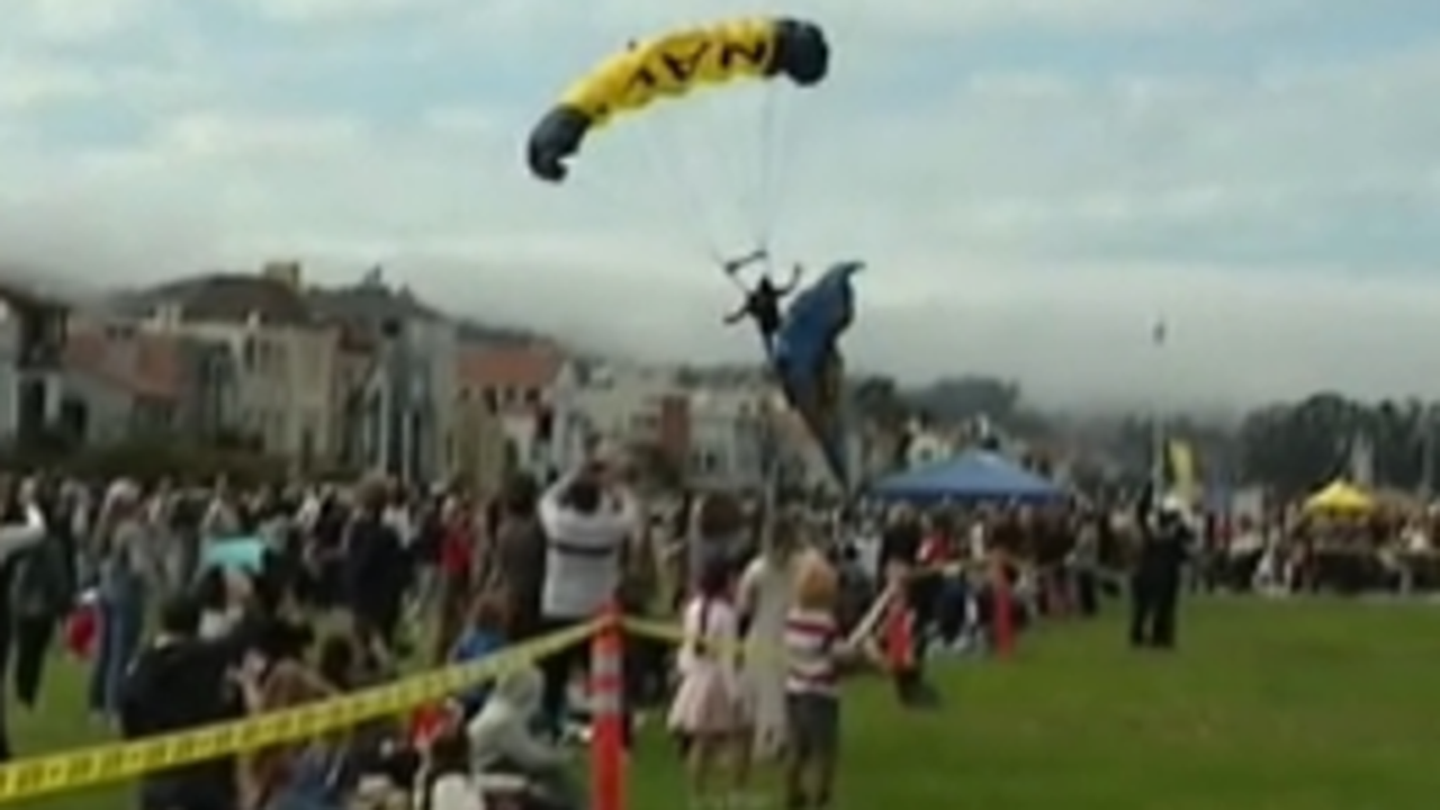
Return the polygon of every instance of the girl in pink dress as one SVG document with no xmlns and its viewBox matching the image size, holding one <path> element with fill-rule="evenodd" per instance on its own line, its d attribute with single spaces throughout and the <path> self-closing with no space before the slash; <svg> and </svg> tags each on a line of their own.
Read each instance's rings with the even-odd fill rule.
<svg viewBox="0 0 1440 810">
<path fill-rule="evenodd" d="M 680 681 L 669 716 L 669 726 L 685 743 L 692 794 L 698 804 L 723 804 L 738 785 L 715 786 L 716 776 L 724 770 L 727 781 L 734 781 L 738 737 L 749 727 L 745 721 L 738 669 L 739 618 L 730 598 L 728 570 L 716 564 L 703 572 L 695 594 L 684 609 L 683 624 L 687 640 L 680 652 L 678 662 Z"/>
</svg>

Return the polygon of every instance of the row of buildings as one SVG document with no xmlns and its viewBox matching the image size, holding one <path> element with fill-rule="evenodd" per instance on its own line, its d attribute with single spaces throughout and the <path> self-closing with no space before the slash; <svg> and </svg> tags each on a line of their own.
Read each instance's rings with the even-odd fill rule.
<svg viewBox="0 0 1440 810">
<path fill-rule="evenodd" d="M 203 443 L 236 443 L 291 462 L 298 471 L 385 470 L 417 482 L 459 476 L 485 488 L 516 468 L 542 473 L 571 465 L 595 438 L 638 452 L 692 485 L 726 487 L 755 481 L 770 449 L 780 447 L 790 474 L 819 479 L 822 469 L 797 425 L 773 406 L 768 388 L 752 374 L 700 375 L 679 370 L 579 359 L 551 342 L 479 336 L 373 271 L 350 286 L 318 287 L 307 283 L 299 264 L 274 263 L 248 274 L 215 274 L 186 279 L 83 307 L 66 307 L 63 331 L 49 319 L 30 318 L 26 300 L 13 298 L 0 328 L 0 437 L 12 439 L 37 423 L 89 447 L 146 438 Z"/>
</svg>

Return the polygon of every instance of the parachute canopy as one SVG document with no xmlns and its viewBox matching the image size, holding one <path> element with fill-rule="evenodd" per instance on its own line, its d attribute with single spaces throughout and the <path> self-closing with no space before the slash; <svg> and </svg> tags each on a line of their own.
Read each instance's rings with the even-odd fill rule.
<svg viewBox="0 0 1440 810">
<path fill-rule="evenodd" d="M 528 164 L 533 175 L 548 182 L 560 182 L 567 176 L 567 160 L 578 152 L 587 133 L 623 113 L 641 110 L 660 98 L 681 97 L 699 87 L 725 84 L 738 79 L 772 79 L 784 76 L 799 87 L 818 85 L 828 75 L 830 50 L 824 31 L 814 23 L 788 18 L 751 18 L 726 21 L 698 28 L 677 31 L 631 44 L 626 50 L 608 58 L 575 83 L 531 131 L 528 146 Z"/>
</svg>

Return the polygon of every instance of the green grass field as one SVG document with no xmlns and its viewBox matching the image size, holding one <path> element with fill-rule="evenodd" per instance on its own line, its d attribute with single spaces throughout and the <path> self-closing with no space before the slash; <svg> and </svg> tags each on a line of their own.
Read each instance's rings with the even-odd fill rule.
<svg viewBox="0 0 1440 810">
<path fill-rule="evenodd" d="M 839 802 L 841 808 L 1002 808 L 1006 810 L 1361 810 L 1419 810 L 1435 806 L 1440 778 L 1440 606 L 1217 601 L 1191 605 L 1179 653 L 1134 653 L 1120 644 L 1117 621 L 1050 624 L 1024 638 L 1017 658 L 1007 662 L 954 661 L 937 664 L 935 677 L 948 696 L 945 710 L 929 715 L 903 714 L 879 684 L 857 684 L 846 710 L 846 745 Z M 97 737 L 84 718 L 80 674 L 68 672 L 56 682 L 44 714 L 15 717 L 16 740 L 30 752 L 80 745 Z M 672 810 L 683 805 L 685 793 L 671 749 L 657 741 L 640 748 L 629 783 L 634 810 Z M 93 810 L 128 806 L 124 791 L 110 789 L 21 804 L 39 810 Z"/>
</svg>

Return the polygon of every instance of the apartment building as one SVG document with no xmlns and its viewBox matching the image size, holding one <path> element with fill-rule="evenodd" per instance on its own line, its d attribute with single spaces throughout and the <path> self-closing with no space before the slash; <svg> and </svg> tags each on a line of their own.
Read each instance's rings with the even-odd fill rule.
<svg viewBox="0 0 1440 810">
<path fill-rule="evenodd" d="M 210 347 L 213 367 L 223 368 L 233 381 L 229 428 L 249 438 L 266 453 L 289 459 L 301 468 L 326 467 L 336 459 L 334 381 L 339 369 L 340 329 L 315 317 L 306 303 L 293 264 L 269 265 L 258 274 L 212 274 L 173 282 L 133 296 L 123 304 L 141 333 L 177 337 Z"/>
<path fill-rule="evenodd" d="M 498 419 L 505 438 L 507 453 L 515 468 L 546 477 L 569 468 L 580 460 L 591 429 L 577 402 L 580 386 L 579 367 L 558 347 L 540 344 L 522 345 L 471 346 L 461 351 L 459 379 L 464 383 L 457 393 L 457 400 L 464 408 L 479 404 Z"/>
<path fill-rule="evenodd" d="M 412 482 L 434 482 L 454 473 L 461 460 L 457 384 L 460 346 L 456 326 L 443 314 L 424 305 L 406 288 L 389 284 L 378 267 L 368 272 L 355 284 L 306 290 L 306 302 L 318 318 L 341 331 L 339 371 L 332 395 L 339 418 L 338 441 L 348 467 L 386 471 Z"/>
<path fill-rule="evenodd" d="M 769 412 L 769 395 L 766 388 L 742 382 L 727 384 L 716 382 L 693 388 L 688 396 L 689 434 L 687 476 L 692 485 L 702 489 L 732 489 L 754 486 L 762 477 L 774 448 L 775 438 Z"/>
<path fill-rule="evenodd" d="M 580 367 L 575 404 L 591 432 L 597 439 L 618 447 L 643 446 L 659 449 L 683 463 L 689 444 L 689 394 L 673 367 L 612 362 L 588 364 Z"/>
</svg>

